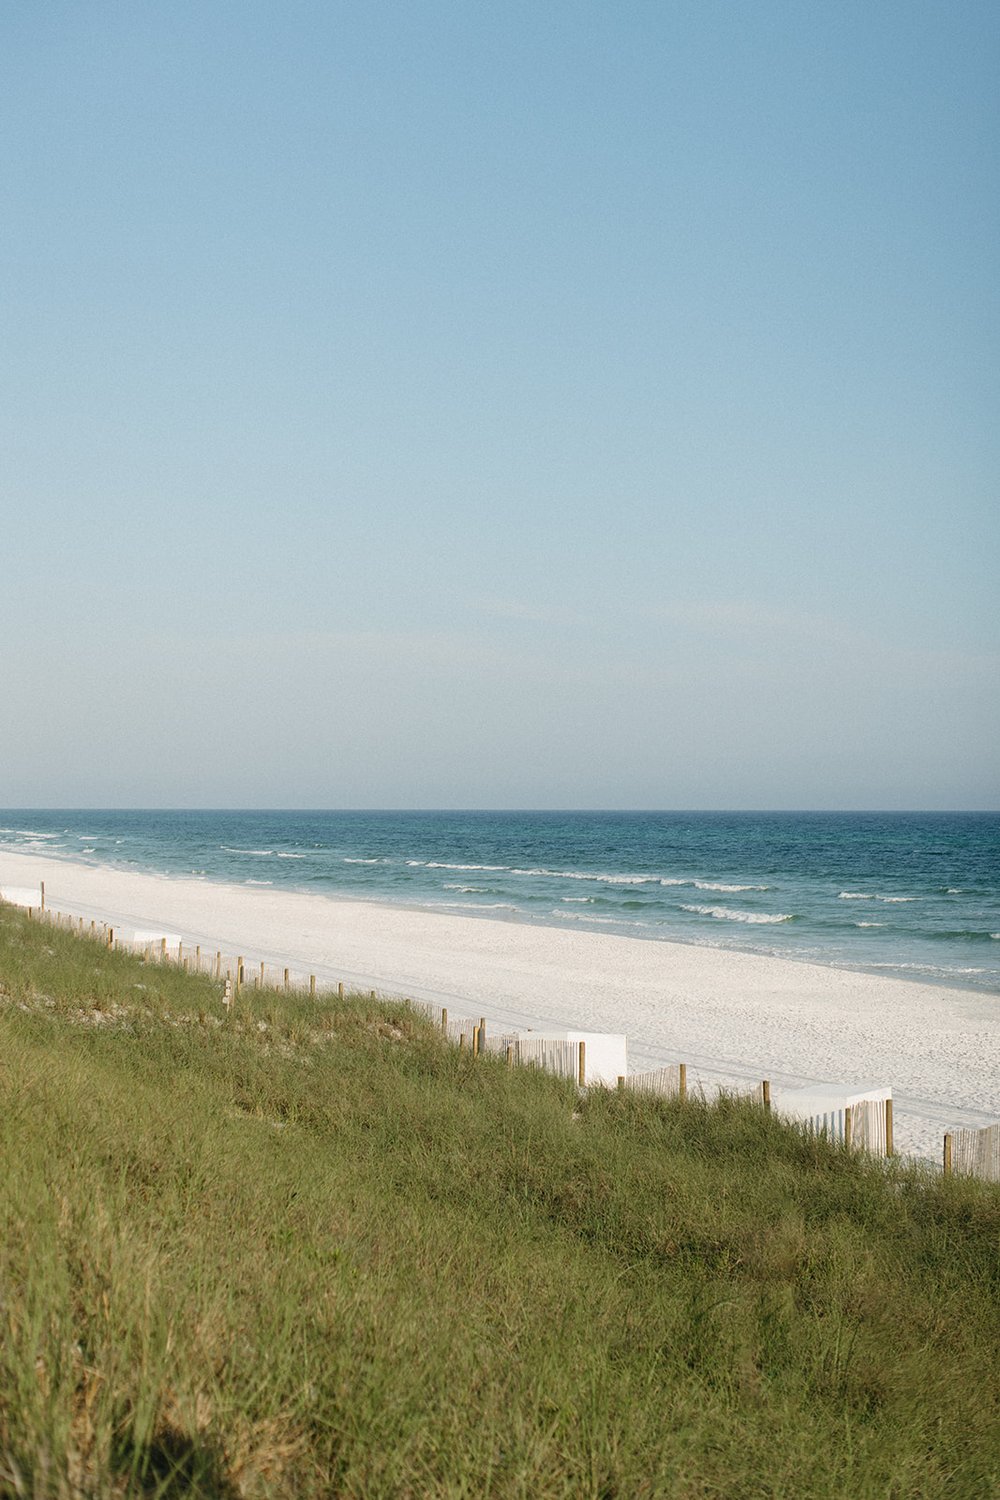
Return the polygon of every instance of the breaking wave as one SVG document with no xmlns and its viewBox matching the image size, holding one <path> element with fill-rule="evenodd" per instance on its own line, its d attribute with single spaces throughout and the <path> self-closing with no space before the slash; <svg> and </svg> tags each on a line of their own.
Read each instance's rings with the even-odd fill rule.
<svg viewBox="0 0 1000 1500">
<path fill-rule="evenodd" d="M 752 924 L 776 924 L 794 920 L 795 914 L 766 914 L 719 906 L 708 906 L 692 904 L 682 904 L 681 909 L 696 914 L 711 917 L 718 920 L 729 920 Z"/>
</svg>

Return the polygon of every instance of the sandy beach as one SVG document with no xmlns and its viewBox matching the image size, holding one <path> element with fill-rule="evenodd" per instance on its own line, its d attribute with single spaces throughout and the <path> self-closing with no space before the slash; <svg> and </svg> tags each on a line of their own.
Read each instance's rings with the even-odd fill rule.
<svg viewBox="0 0 1000 1500">
<path fill-rule="evenodd" d="M 29 855 L 0 854 L 0 886 L 45 886 L 48 906 L 129 929 L 170 930 L 192 943 L 315 973 L 321 982 L 344 981 L 447 1004 L 457 1013 L 484 1013 L 492 1022 L 517 1027 L 568 1027 L 628 1034 L 630 1071 L 685 1059 L 692 1083 L 710 1093 L 719 1086 L 750 1085 L 767 1076 L 777 1087 L 819 1082 L 892 1086 L 898 1150 L 937 1160 L 944 1131 L 954 1125 L 982 1126 L 1000 1117 L 1000 998 L 735 951 L 545 927 L 259 887 L 170 878 Z"/>
</svg>

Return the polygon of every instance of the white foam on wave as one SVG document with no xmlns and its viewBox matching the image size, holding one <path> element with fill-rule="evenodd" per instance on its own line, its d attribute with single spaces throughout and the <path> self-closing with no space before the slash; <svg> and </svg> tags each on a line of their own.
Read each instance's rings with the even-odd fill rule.
<svg viewBox="0 0 1000 1500">
<path fill-rule="evenodd" d="M 471 872 L 480 871 L 501 872 L 509 870 L 507 866 L 477 863 L 463 863 L 436 861 L 406 860 L 408 866 L 419 866 L 434 869 L 444 869 L 462 872 Z"/>
<path fill-rule="evenodd" d="M 565 903 L 582 904 L 593 904 L 597 898 L 587 896 L 565 896 L 560 899 Z"/>
<path fill-rule="evenodd" d="M 543 867 L 514 867 L 496 864 L 431 861 L 408 859 L 405 863 L 411 867 L 422 867 L 430 869 L 443 869 L 461 872 L 490 872 L 529 877 L 586 881 L 609 884 L 633 885 L 650 884 L 682 884 L 687 882 L 675 881 L 664 881 L 660 876 L 649 874 L 620 874 L 559 870 Z"/>
<path fill-rule="evenodd" d="M 886 895 L 879 893 L 870 893 L 841 891 L 838 899 L 877 901 L 894 904 L 914 902 L 918 898 L 910 896 Z"/>
<path fill-rule="evenodd" d="M 913 971 L 942 976 L 949 976 L 957 974 L 976 975 L 989 972 L 983 968 L 974 966 L 960 967 L 943 966 L 911 962 L 874 962 L 867 966 L 874 969 L 902 970 Z"/>
<path fill-rule="evenodd" d="M 271 849 L 264 849 L 248 848 L 225 846 L 219 846 L 222 851 L 261 857 L 267 857 L 275 855 L 275 851 Z"/>
<path fill-rule="evenodd" d="M 694 880 L 691 884 L 698 889 L 723 893 L 738 893 L 750 891 L 763 892 L 771 888 L 767 885 L 751 884 L 732 884 Z M 686 882 L 671 882 L 681 884 Z"/>
<path fill-rule="evenodd" d="M 345 857 L 342 862 L 347 863 L 365 865 L 376 865 L 384 862 L 378 858 Z"/>
<path fill-rule="evenodd" d="M 489 903 L 474 903 L 451 901 L 434 901 L 426 904 L 437 908 L 467 912 L 496 910 L 517 911 L 521 910 L 515 905 L 501 902 Z"/>
<path fill-rule="evenodd" d="M 631 919 L 624 919 L 607 916 L 600 916 L 584 913 L 566 912 L 560 909 L 555 909 L 550 914 L 561 919 L 582 921 L 604 925 L 635 927 L 649 930 L 649 923 Z"/>
<path fill-rule="evenodd" d="M 281 859 L 293 859 L 297 860 L 306 859 L 308 856 L 304 854 L 289 852 L 285 852 L 279 851 L 276 856 Z"/>
<path fill-rule="evenodd" d="M 692 913 L 711 917 L 718 920 L 729 920 L 752 924 L 775 924 L 793 920 L 795 914 L 766 914 L 719 906 L 707 906 L 691 904 L 682 904 L 681 909 Z"/>
<path fill-rule="evenodd" d="M 854 925 L 859 928 L 880 928 L 885 926 L 885 923 L 876 921 L 857 921 Z"/>
<path fill-rule="evenodd" d="M 269 880 L 263 880 L 247 879 L 244 883 L 248 885 L 257 886 L 269 886 L 273 885 L 273 882 Z"/>
<path fill-rule="evenodd" d="M 489 888 L 463 884 L 455 882 L 444 882 L 441 889 L 456 891 L 460 893 L 473 894 L 479 894 L 488 893 Z"/>
</svg>

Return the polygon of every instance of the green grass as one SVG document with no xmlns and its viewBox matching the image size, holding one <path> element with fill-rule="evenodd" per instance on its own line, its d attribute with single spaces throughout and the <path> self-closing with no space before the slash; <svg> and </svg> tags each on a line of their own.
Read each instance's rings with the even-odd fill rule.
<svg viewBox="0 0 1000 1500">
<path fill-rule="evenodd" d="M 341 1005 L 260 992 L 224 1019 L 217 984 L 107 950 L 0 909 L 0 1495 L 33 1497 L 144 1495 L 372 1497 L 795 1497 L 995 1497 L 1000 1491 L 1000 1194 L 984 1185 L 867 1161 L 806 1137 L 747 1103 L 683 1104 L 595 1090 L 583 1102 L 565 1082 L 460 1053 L 408 1009 L 352 999 Z"/>
</svg>

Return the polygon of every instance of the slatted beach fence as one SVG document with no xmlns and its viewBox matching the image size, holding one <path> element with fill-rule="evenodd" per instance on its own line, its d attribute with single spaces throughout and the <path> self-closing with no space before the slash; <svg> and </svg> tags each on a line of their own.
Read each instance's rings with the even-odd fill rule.
<svg viewBox="0 0 1000 1500">
<path fill-rule="evenodd" d="M 837 1109 L 832 1109 L 806 1119 L 805 1124 L 808 1131 L 828 1138 L 851 1149 L 881 1156 L 891 1155 L 891 1124 L 887 1127 L 887 1101 L 890 1107 L 889 1116 L 891 1121 L 891 1101 L 865 1100 Z"/>
<path fill-rule="evenodd" d="M 623 1076 L 622 1087 L 628 1090 L 665 1097 L 685 1098 L 687 1091 L 686 1064 L 679 1063 L 655 1069 Z"/>
<path fill-rule="evenodd" d="M 989 1182 L 1000 1183 L 1000 1122 L 980 1129 L 958 1128 L 944 1136 L 944 1172 L 973 1176 Z"/>
<path fill-rule="evenodd" d="M 885 1101 L 866 1100 L 849 1105 L 844 1112 L 845 1124 L 845 1142 L 851 1149 L 866 1151 L 874 1155 L 885 1156 L 892 1154 L 892 1144 L 888 1134 L 891 1128 L 891 1100 Z"/>
<path fill-rule="evenodd" d="M 562 1077 L 578 1080 L 580 1069 L 580 1052 L 578 1043 L 560 1039 L 517 1036 L 511 1044 L 512 1055 L 511 1059 L 514 1064 L 532 1066 Z"/>
</svg>

